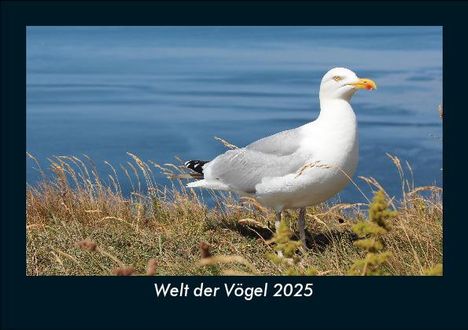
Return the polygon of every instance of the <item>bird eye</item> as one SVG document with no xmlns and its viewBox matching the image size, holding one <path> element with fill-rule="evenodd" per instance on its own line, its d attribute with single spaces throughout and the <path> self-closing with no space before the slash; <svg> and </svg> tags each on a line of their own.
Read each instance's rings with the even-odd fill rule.
<svg viewBox="0 0 468 330">
<path fill-rule="evenodd" d="M 339 81 L 343 80 L 343 78 L 339 76 L 334 76 L 332 79 L 338 82 Z"/>
</svg>

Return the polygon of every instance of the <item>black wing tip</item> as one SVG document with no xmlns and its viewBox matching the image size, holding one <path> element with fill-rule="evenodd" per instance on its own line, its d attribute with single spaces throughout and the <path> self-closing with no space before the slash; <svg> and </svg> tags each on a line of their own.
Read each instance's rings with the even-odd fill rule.
<svg viewBox="0 0 468 330">
<path fill-rule="evenodd" d="M 203 165 L 207 163 L 208 163 L 208 161 L 198 160 L 190 160 L 184 163 L 184 165 L 188 168 L 198 173 L 203 174 Z"/>
</svg>

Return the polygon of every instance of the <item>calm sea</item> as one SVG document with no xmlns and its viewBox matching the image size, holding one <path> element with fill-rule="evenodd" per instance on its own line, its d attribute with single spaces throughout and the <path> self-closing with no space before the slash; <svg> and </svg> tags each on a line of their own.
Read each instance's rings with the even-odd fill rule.
<svg viewBox="0 0 468 330">
<path fill-rule="evenodd" d="M 318 116 L 318 90 L 322 75 L 333 66 L 349 67 L 360 76 L 371 78 L 377 82 L 378 90 L 373 92 L 361 91 L 354 96 L 352 104 L 359 120 L 360 136 L 360 161 L 355 182 L 368 194 L 369 188 L 357 176 L 375 177 L 392 195 L 398 196 L 401 188 L 399 174 L 385 153 L 397 156 L 413 168 L 415 185 L 442 184 L 442 123 L 436 110 L 442 102 L 442 28 L 436 27 L 27 27 L 27 149 L 46 167 L 48 157 L 55 155 L 89 155 L 104 174 L 110 173 L 105 161 L 117 166 L 130 160 L 127 150 L 144 159 L 160 163 L 175 162 L 175 155 L 183 159 L 211 159 L 226 149 L 212 137 L 219 136 L 238 146 L 243 146 L 262 137 L 307 123 Z M 344 202 L 359 202 L 364 198 L 351 184 L 339 196 Z M 40 177 L 29 159 L 27 165 L 27 182 L 33 185 Z M 129 185 L 120 171 L 122 184 L 128 193 Z M 169 183 L 163 176 L 156 176 L 162 186 Z"/>
</svg>

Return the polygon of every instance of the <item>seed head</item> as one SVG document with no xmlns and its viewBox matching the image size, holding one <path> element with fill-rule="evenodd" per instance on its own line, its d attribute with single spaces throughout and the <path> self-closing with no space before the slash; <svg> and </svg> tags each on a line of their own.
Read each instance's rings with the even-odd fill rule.
<svg viewBox="0 0 468 330">
<path fill-rule="evenodd" d="M 201 242 L 200 245 L 201 257 L 204 258 L 208 258 L 212 256 L 209 249 L 210 248 L 209 244 L 205 242 Z"/>
<path fill-rule="evenodd" d="M 87 239 L 79 241 L 76 243 L 79 248 L 84 250 L 91 251 L 95 251 L 97 247 L 97 244 L 89 239 Z"/>
</svg>

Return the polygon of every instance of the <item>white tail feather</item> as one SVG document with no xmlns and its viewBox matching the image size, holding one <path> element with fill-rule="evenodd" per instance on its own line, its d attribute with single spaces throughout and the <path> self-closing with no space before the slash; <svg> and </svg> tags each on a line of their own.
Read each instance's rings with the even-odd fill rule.
<svg viewBox="0 0 468 330">
<path fill-rule="evenodd" d="M 228 186 L 223 183 L 216 181 L 198 180 L 200 181 L 195 181 L 188 184 L 187 185 L 188 188 L 202 188 L 218 190 L 230 190 Z"/>
</svg>

